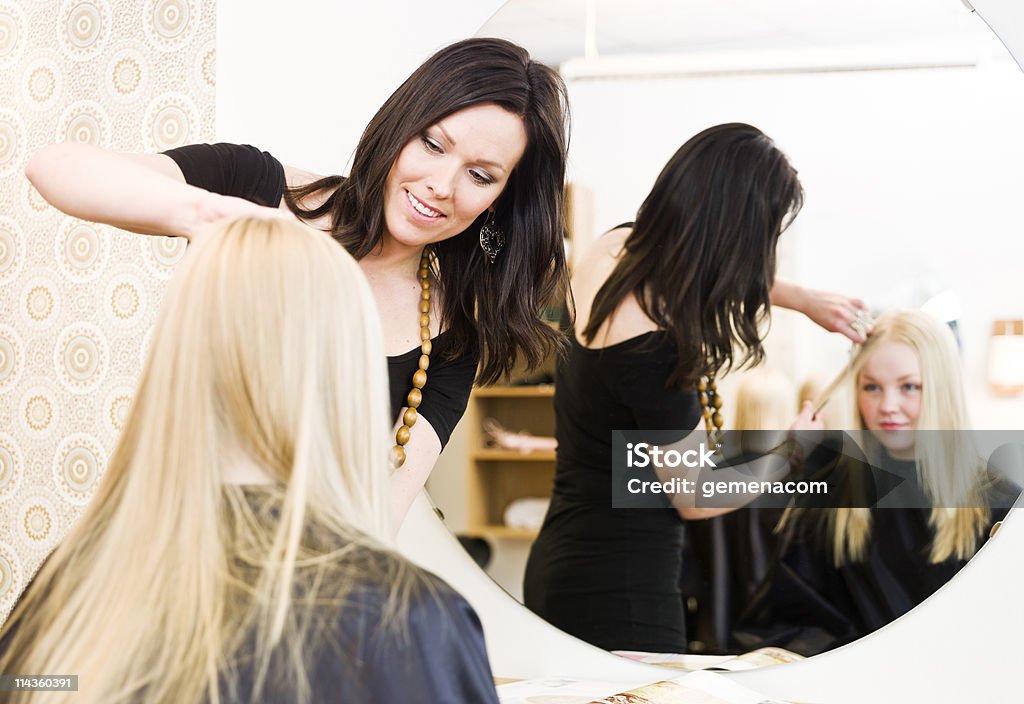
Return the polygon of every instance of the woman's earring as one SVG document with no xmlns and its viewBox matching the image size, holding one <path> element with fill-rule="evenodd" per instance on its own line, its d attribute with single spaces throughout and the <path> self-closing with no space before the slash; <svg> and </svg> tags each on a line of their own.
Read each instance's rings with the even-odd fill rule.
<svg viewBox="0 0 1024 704">
<path fill-rule="evenodd" d="M 495 221 L 494 216 L 494 212 L 492 211 L 488 220 L 480 229 L 479 234 L 479 240 L 480 246 L 491 264 L 495 263 L 496 258 L 501 251 L 505 241 L 505 235 L 503 230 Z"/>
</svg>

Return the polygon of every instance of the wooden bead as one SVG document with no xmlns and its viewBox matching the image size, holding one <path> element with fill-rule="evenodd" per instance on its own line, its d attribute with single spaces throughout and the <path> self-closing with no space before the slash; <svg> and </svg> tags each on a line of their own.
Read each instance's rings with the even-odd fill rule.
<svg viewBox="0 0 1024 704">
<path fill-rule="evenodd" d="M 429 328 L 430 318 L 428 314 L 424 314 L 420 316 L 420 328 Z"/>
<path fill-rule="evenodd" d="M 422 393 L 419 388 L 412 388 L 409 392 L 406 399 L 408 408 L 418 408 L 422 401 Z"/>
<path fill-rule="evenodd" d="M 399 445 L 402 446 L 406 445 L 409 441 L 411 437 L 411 429 L 406 425 L 402 425 L 398 430 L 396 434 L 396 440 Z"/>
<path fill-rule="evenodd" d="M 426 372 L 419 368 L 413 375 L 412 384 L 417 389 L 422 389 L 426 382 L 427 378 Z"/>
<path fill-rule="evenodd" d="M 425 371 L 429 368 L 429 356 L 426 354 L 422 354 L 419 359 L 419 369 Z"/>
<path fill-rule="evenodd" d="M 427 301 L 431 300 L 430 299 L 430 291 L 425 289 L 421 291 L 421 299 Z"/>
<path fill-rule="evenodd" d="M 699 402 L 701 406 L 707 406 L 709 402 L 708 395 L 702 392 L 699 396 Z"/>
<path fill-rule="evenodd" d="M 704 408 L 702 412 L 702 417 L 703 417 L 705 421 L 707 421 L 711 419 L 711 412 L 708 408 Z"/>
<path fill-rule="evenodd" d="M 430 289 L 430 284 L 429 280 L 423 280 L 425 281 L 421 281 L 421 286 L 422 290 L 426 291 Z"/>
<path fill-rule="evenodd" d="M 419 310 L 421 314 L 426 314 L 430 312 L 430 302 L 422 299 L 419 305 Z"/>
<path fill-rule="evenodd" d="M 716 412 L 713 416 L 712 420 L 713 420 L 714 425 L 717 429 L 721 429 L 723 426 L 723 418 L 721 413 Z"/>
<path fill-rule="evenodd" d="M 421 341 L 426 341 L 430 340 L 431 336 L 430 330 L 427 328 L 422 328 L 420 333 Z"/>
<path fill-rule="evenodd" d="M 421 263 L 421 267 L 419 271 L 419 277 L 422 279 L 428 279 L 429 275 L 429 269 L 425 264 Z"/>
<path fill-rule="evenodd" d="M 716 395 L 713 399 L 712 403 L 713 407 L 717 410 L 722 408 L 723 402 L 720 396 Z"/>
<path fill-rule="evenodd" d="M 422 354 L 427 355 L 431 354 L 432 350 L 432 343 L 429 339 L 423 341 L 421 345 L 421 350 Z"/>
<path fill-rule="evenodd" d="M 403 465 L 406 458 L 404 448 L 396 444 L 392 449 L 392 455 L 391 460 L 393 468 L 397 468 Z"/>
<path fill-rule="evenodd" d="M 418 414 L 415 408 L 411 407 L 406 409 L 403 415 L 403 421 L 404 425 L 410 428 L 414 426 L 418 418 Z"/>
<path fill-rule="evenodd" d="M 704 379 L 702 379 L 698 382 L 697 389 L 700 392 L 705 392 L 707 389 L 707 385 Z"/>
</svg>

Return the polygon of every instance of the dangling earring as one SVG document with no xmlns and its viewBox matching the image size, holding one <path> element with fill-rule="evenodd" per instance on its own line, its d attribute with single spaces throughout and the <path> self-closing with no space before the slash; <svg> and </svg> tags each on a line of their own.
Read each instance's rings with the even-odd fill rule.
<svg viewBox="0 0 1024 704">
<path fill-rule="evenodd" d="M 480 246 L 491 264 L 495 263 L 496 258 L 501 251 L 505 242 L 505 234 L 501 227 L 495 222 L 494 215 L 494 211 L 491 211 L 489 220 L 480 228 L 479 235 L 479 240 Z"/>
</svg>

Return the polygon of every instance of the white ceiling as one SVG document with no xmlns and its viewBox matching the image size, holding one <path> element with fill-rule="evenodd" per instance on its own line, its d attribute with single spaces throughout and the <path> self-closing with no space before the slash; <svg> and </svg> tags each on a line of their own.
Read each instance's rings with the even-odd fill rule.
<svg viewBox="0 0 1024 704">
<path fill-rule="evenodd" d="M 973 13 L 959 0 L 591 0 L 595 12 L 597 49 L 601 56 L 641 53 L 670 53 L 818 49 L 838 46 L 855 48 L 886 47 L 910 43 L 990 47 L 997 42 L 979 17 Z M 585 22 L 588 0 L 509 0 L 481 30 L 479 35 L 504 37 L 526 46 L 535 58 L 553 65 L 584 54 Z"/>
</svg>

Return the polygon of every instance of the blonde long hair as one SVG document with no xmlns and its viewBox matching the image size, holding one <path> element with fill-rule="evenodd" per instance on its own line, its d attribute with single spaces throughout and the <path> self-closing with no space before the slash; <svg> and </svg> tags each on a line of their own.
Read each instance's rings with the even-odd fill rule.
<svg viewBox="0 0 1024 704">
<path fill-rule="evenodd" d="M 386 580 L 396 595 L 410 579 L 400 560 L 392 561 L 390 574 L 379 562 L 348 560 L 356 546 L 376 549 L 389 543 L 387 376 L 376 308 L 366 282 L 353 258 L 325 235 L 282 219 L 245 219 L 219 226 L 186 258 L 166 298 L 131 410 L 96 497 L 71 533 L 47 561 L 4 628 L 11 638 L 0 673 L 78 673 L 81 685 L 75 702 L 220 702 L 219 681 L 231 672 L 231 657 L 255 637 L 254 690 L 257 695 L 271 673 L 271 652 L 276 650 L 297 702 L 311 695 L 302 653 L 310 619 L 299 607 L 317 602 L 318 582 L 332 565 L 328 601 L 340 604 L 351 590 L 366 580 Z M 241 487 L 224 485 L 224 470 L 240 457 L 270 473 L 269 514 L 251 506 Z M 13 701 L 63 701 L 61 693 L 13 694 Z M 257 577 L 249 584 L 240 576 L 239 563 L 253 569 Z M 311 575 L 300 600 L 293 595 L 302 575 Z M 325 539 L 316 547 L 307 540 L 311 527 Z"/>
<path fill-rule="evenodd" d="M 984 493 L 984 470 L 977 448 L 965 433 L 941 432 L 918 434 L 915 452 L 915 463 L 919 483 L 932 505 L 929 521 L 933 536 L 929 557 L 931 564 L 954 558 L 968 560 L 976 550 L 978 538 L 986 532 L 989 515 Z M 856 385 L 864 365 L 878 345 L 886 341 L 899 342 L 913 349 L 919 362 L 923 387 L 917 430 L 965 431 L 971 428 L 967 411 L 961 366 L 955 339 L 950 329 L 932 316 L 917 310 L 899 310 L 885 313 L 875 321 L 873 332 L 846 369 L 824 392 L 822 398 L 827 398 L 846 382 Z M 834 562 L 838 566 L 850 561 L 857 562 L 865 558 L 871 533 L 871 513 L 869 508 L 841 508 L 824 512 Z M 881 450 L 868 432 L 863 432 L 869 455 L 876 459 Z M 857 430 L 865 430 L 854 391 L 852 395 L 854 424 Z"/>
</svg>

